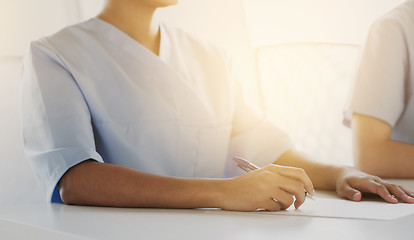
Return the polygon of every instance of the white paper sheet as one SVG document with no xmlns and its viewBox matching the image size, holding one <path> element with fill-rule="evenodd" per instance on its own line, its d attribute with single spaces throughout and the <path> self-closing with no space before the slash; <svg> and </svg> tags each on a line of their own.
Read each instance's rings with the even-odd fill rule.
<svg viewBox="0 0 414 240">
<path fill-rule="evenodd" d="M 268 214 L 288 215 L 309 216 L 324 217 L 343 218 L 362 219 L 385 220 L 391 220 L 409 215 L 414 214 L 414 204 L 408 204 L 404 203 L 392 204 L 386 202 L 378 198 L 365 198 L 360 202 L 354 202 L 349 200 L 341 199 L 328 192 L 319 192 L 315 200 L 307 198 L 304 204 L 299 209 L 295 210 L 293 206 L 285 211 L 273 212 L 262 212 Z"/>
</svg>

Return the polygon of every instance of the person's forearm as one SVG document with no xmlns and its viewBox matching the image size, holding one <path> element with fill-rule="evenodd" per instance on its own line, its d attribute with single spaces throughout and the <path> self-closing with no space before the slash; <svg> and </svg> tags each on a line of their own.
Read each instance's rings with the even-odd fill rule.
<svg viewBox="0 0 414 240">
<path fill-rule="evenodd" d="M 296 167 L 304 169 L 306 173 L 312 181 L 316 189 L 331 190 L 336 190 L 336 185 L 337 179 L 343 169 L 347 167 L 343 166 L 340 166 L 324 164 L 319 162 L 313 161 L 311 159 L 308 155 L 298 152 L 294 150 L 290 150 L 285 153 L 273 163 L 280 165 Z"/>
<path fill-rule="evenodd" d="M 410 178 L 414 177 L 414 145 L 407 144 L 391 140 L 392 128 L 388 123 L 383 120 L 361 114 L 354 113 L 352 119 L 353 144 L 354 158 L 356 167 L 365 172 L 382 177 L 397 178 Z"/>
<path fill-rule="evenodd" d="M 217 188 L 218 180 L 214 179 L 189 179 L 159 176 L 131 169 L 116 165 L 101 163 L 94 161 L 85 161 L 71 168 L 62 178 L 59 183 L 59 187 L 62 199 L 64 203 L 78 205 L 115 206 L 120 207 L 155 207 L 178 208 L 219 207 L 219 198 Z"/>
<path fill-rule="evenodd" d="M 368 173 L 382 177 L 399 178 L 414 178 L 414 145 L 407 144 L 400 142 L 389 140 L 386 141 L 362 146 L 354 146 L 354 151 L 355 163 L 358 168 Z"/>
</svg>

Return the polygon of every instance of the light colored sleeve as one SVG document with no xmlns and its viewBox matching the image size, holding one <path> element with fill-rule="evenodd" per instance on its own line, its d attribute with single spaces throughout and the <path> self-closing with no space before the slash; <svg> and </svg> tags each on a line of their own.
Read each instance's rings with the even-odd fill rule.
<svg viewBox="0 0 414 240">
<path fill-rule="evenodd" d="M 238 82 L 236 79 L 234 84 L 235 88 L 234 92 L 235 98 L 235 112 L 232 125 L 232 135 L 230 143 L 230 148 L 229 157 L 236 156 L 244 158 L 254 163 L 259 167 L 263 167 L 274 162 L 285 152 L 294 148 L 292 143 L 288 135 L 268 120 L 263 113 L 256 111 L 246 103 L 239 80 Z M 236 166 L 233 161 L 226 169 L 226 175 L 239 175 L 245 173 Z"/>
<path fill-rule="evenodd" d="M 43 43 L 37 42 L 31 44 L 29 53 L 24 60 L 22 79 L 22 122 L 25 153 L 39 182 L 42 189 L 46 194 L 48 201 L 61 202 L 57 186 L 58 181 L 69 168 L 87 159 L 92 159 L 102 162 L 101 156 L 96 152 L 90 114 L 84 98 L 77 84 L 57 54 L 43 40 Z"/>
<path fill-rule="evenodd" d="M 383 18 L 374 23 L 371 27 L 368 35 L 362 55 L 360 64 L 357 72 L 348 107 L 346 109 L 344 122 L 349 126 L 353 112 L 377 118 L 382 120 L 394 127 L 405 108 L 405 81 L 408 64 L 407 51 L 403 28 L 398 21 L 392 18 Z"/>
</svg>

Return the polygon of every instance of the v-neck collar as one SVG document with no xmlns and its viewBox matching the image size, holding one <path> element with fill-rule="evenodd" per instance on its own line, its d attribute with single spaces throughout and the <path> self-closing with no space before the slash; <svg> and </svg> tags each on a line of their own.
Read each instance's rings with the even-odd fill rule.
<svg viewBox="0 0 414 240">
<path fill-rule="evenodd" d="M 175 58 L 171 55 L 172 47 L 176 40 L 174 34 L 169 32 L 164 25 L 160 23 L 160 51 L 158 56 L 131 37 L 113 25 L 103 20 L 97 18 L 93 18 L 86 22 L 86 27 L 91 31 L 95 33 L 98 38 L 105 42 L 114 45 L 109 47 L 118 48 L 126 54 L 135 60 L 149 75 L 154 81 L 151 83 L 159 86 L 159 91 L 166 91 L 162 94 L 166 96 L 171 96 L 172 101 L 170 102 L 178 112 L 184 111 L 180 106 L 191 103 L 193 107 L 188 107 L 187 113 L 191 115 L 193 111 L 200 111 L 201 107 L 205 109 L 205 113 L 211 114 L 213 112 L 211 108 L 200 96 L 197 89 L 187 81 L 171 63 Z M 183 112 L 178 115 L 181 116 Z"/>
<path fill-rule="evenodd" d="M 89 20 L 89 22 L 93 25 L 91 29 L 101 36 L 105 38 L 113 44 L 118 46 L 127 53 L 133 56 L 139 56 L 138 58 L 134 57 L 138 60 L 143 64 L 148 65 L 147 67 L 151 70 L 154 66 L 154 61 L 161 61 L 168 65 L 169 57 L 170 46 L 168 37 L 168 33 L 167 33 L 163 24 L 160 24 L 160 46 L 159 55 L 157 55 L 114 25 L 96 17 Z M 143 59 L 147 59 L 144 62 Z"/>
<path fill-rule="evenodd" d="M 151 74 L 152 78 L 163 79 L 168 79 L 168 84 L 180 84 L 185 85 L 186 88 L 193 89 L 175 67 L 171 63 L 171 44 L 173 44 L 173 37 L 169 36 L 169 32 L 164 24 L 160 24 L 160 50 L 158 56 L 124 32 L 113 25 L 105 21 L 98 18 L 92 18 L 86 23 L 89 30 L 95 32 L 99 39 L 103 39 L 117 47 L 138 62 L 139 62 L 140 66 L 145 68 L 145 70 Z M 172 79 L 176 79 L 173 82 Z"/>
</svg>

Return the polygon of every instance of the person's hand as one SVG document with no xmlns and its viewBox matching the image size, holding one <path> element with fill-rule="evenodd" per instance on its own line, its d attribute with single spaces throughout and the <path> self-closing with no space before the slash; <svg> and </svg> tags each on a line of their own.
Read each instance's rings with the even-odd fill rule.
<svg viewBox="0 0 414 240">
<path fill-rule="evenodd" d="M 220 202 L 221 208 L 226 210 L 245 211 L 254 211 L 258 209 L 264 209 L 270 211 L 277 211 L 287 209 L 295 201 L 295 208 L 298 208 L 305 200 L 305 189 L 310 195 L 314 195 L 314 189 L 311 181 L 303 169 L 271 164 L 265 167 L 234 178 L 224 180 L 220 190 L 222 193 Z"/>
<path fill-rule="evenodd" d="M 390 203 L 397 203 L 400 201 L 407 203 L 414 203 L 414 193 L 407 190 L 404 187 L 385 181 L 378 177 L 371 175 L 365 173 L 353 168 L 348 167 L 343 169 L 343 170 L 338 178 L 336 186 L 336 190 L 339 196 L 345 198 L 349 199 L 353 201 L 360 201 L 362 197 L 362 193 L 369 193 L 376 194 L 380 196 L 385 200 Z"/>
</svg>

